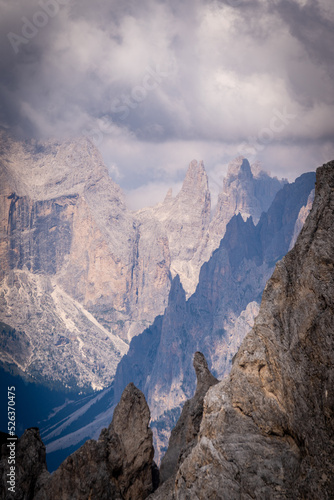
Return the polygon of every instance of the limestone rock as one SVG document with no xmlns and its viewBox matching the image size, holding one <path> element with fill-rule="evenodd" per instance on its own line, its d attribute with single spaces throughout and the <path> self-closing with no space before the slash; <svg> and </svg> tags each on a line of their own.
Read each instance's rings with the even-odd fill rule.
<svg viewBox="0 0 334 500">
<path fill-rule="evenodd" d="M 72 388 L 89 389 L 100 389 L 110 384 L 114 376 L 117 363 L 126 351 L 129 340 L 152 322 L 165 308 L 171 281 L 168 238 L 156 220 L 140 221 L 126 208 L 122 192 L 109 176 L 100 154 L 87 138 L 61 142 L 49 141 L 42 143 L 16 141 L 0 129 L 0 140 L 3 146 L 0 161 L 0 259 L 0 320 L 21 334 L 20 345 L 27 345 L 26 354 L 22 356 L 22 349 L 14 353 L 8 343 L 11 339 L 4 339 L 5 344 L 1 352 L 1 362 L 14 364 L 27 374 L 45 382 L 52 381 Z"/>
<path fill-rule="evenodd" d="M 174 493 L 176 499 L 211 498 L 231 500 L 239 498 L 274 499 L 329 499 L 334 497 L 333 469 L 334 445 L 334 338 L 333 333 L 334 259 L 334 161 L 317 169 L 315 198 L 312 209 L 294 247 L 278 264 L 264 291 L 259 315 L 251 332 L 247 335 L 238 352 L 229 378 L 209 389 L 204 404 L 204 411 L 198 443 L 181 465 L 177 475 Z"/>
<path fill-rule="evenodd" d="M 65 500 L 78 500 L 83 498 L 104 499 L 144 500 L 154 489 L 157 482 L 157 471 L 153 461 L 152 432 L 149 427 L 150 412 L 143 394 L 133 384 L 129 384 L 124 391 L 121 399 L 115 410 L 112 422 L 108 428 L 102 431 L 98 441 L 89 440 L 82 447 L 67 458 L 39 491 L 35 496 L 36 500 L 55 500 L 61 498 Z"/>
<path fill-rule="evenodd" d="M 172 197 L 172 191 L 168 192 L 164 202 L 153 207 L 140 210 L 136 214 L 139 219 L 148 218 L 157 220 L 163 228 L 168 239 L 171 261 L 170 266 L 172 277 L 174 277 L 178 274 L 185 289 L 193 288 L 193 282 L 192 271 L 190 263 L 198 248 L 202 242 L 204 236 L 209 226 L 211 211 L 211 201 L 207 175 L 203 163 L 193 160 L 190 164 L 184 181 L 181 190 L 175 198 Z"/>
<path fill-rule="evenodd" d="M 170 191 L 164 202 L 156 206 L 133 213 L 127 209 L 122 191 L 110 177 L 99 152 L 87 138 L 61 141 L 17 141 L 0 128 L 1 154 L 0 161 L 0 320 L 19 335 L 19 348 L 15 353 L 10 339 L 5 337 L 0 362 L 15 364 L 18 370 L 40 381 L 82 390 L 96 390 L 108 386 L 114 378 L 116 365 L 127 350 L 131 339 L 146 329 L 166 307 L 172 279 L 178 273 L 188 297 L 197 285 L 200 267 L 218 245 L 225 230 L 227 219 L 237 211 L 255 213 L 261 200 L 270 200 L 280 182 L 262 173 L 251 173 L 246 160 L 230 168 L 224 191 L 227 202 L 235 208 L 226 211 L 223 227 L 218 216 L 210 223 L 211 202 L 207 176 L 202 162 L 191 161 L 181 192 L 175 198 Z M 242 201 L 234 203 L 239 191 Z"/>
<path fill-rule="evenodd" d="M 2 283 L 0 297 L 0 308 L 2 312 L 3 324 L 9 325 L 11 332 L 1 334 L 1 344 L 0 359 L 2 363 L 15 364 L 21 372 L 27 373 L 35 379 L 54 386 L 66 386 L 90 389 L 100 389 L 106 384 L 111 383 L 116 370 L 117 364 L 128 348 L 127 344 L 100 324 L 82 305 L 63 290 L 52 276 L 34 273 L 22 270 L 9 271 Z"/>
<path fill-rule="evenodd" d="M 193 286 L 186 289 L 188 296 L 195 291 L 201 266 L 210 258 L 214 250 L 218 248 L 221 240 L 225 234 L 226 228 L 228 223 L 234 215 L 240 214 L 245 221 L 251 216 L 255 224 L 257 224 L 262 213 L 267 211 L 274 199 L 276 194 L 284 185 L 287 181 L 271 177 L 256 165 L 250 166 L 248 160 L 241 156 L 229 163 L 227 175 L 224 179 L 222 191 L 219 193 L 218 200 L 213 216 L 207 231 L 192 260 L 191 265 Z"/>
<path fill-rule="evenodd" d="M 312 190 L 307 201 L 307 204 L 301 208 L 298 217 L 297 222 L 296 220 L 293 236 L 290 245 L 289 250 L 291 250 L 296 242 L 298 236 L 311 210 L 314 199 L 315 192 L 316 191 Z"/>
</svg>

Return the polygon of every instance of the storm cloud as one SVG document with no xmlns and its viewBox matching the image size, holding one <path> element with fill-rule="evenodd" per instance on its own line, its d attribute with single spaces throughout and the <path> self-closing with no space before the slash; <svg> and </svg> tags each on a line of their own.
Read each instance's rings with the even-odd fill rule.
<svg viewBox="0 0 334 500">
<path fill-rule="evenodd" d="M 228 160 L 240 154 L 259 161 L 274 174 L 292 179 L 334 157 L 334 91 L 333 87 L 334 35 L 334 12 L 331 0 L 287 0 L 165 1 L 151 0 L 135 1 L 13 0 L 0 0 L 1 17 L 0 80 L 0 124 L 21 137 L 34 137 L 40 140 L 51 137 L 89 136 L 101 150 L 112 175 L 132 196 L 132 204 L 138 206 L 144 198 L 155 202 L 169 185 L 178 188 L 187 164 L 194 158 L 204 160 L 213 189 L 218 188 Z"/>
</svg>

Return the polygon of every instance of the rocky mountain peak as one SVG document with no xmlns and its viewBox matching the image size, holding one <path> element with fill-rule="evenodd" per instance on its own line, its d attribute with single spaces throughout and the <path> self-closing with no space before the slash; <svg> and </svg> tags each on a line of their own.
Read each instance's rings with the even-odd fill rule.
<svg viewBox="0 0 334 500">
<path fill-rule="evenodd" d="M 125 388 L 120 401 L 115 409 L 113 419 L 108 429 L 103 429 L 98 441 L 90 440 L 66 459 L 47 481 L 43 485 L 33 498 L 37 500 L 55 500 L 59 498 L 69 499 L 90 498 L 106 500 L 111 498 L 129 500 L 133 499 L 144 500 L 154 490 L 154 486 L 158 481 L 156 468 L 153 461 L 153 455 L 152 432 L 149 427 L 150 412 L 143 393 L 131 383 Z"/>
<path fill-rule="evenodd" d="M 214 384 L 218 383 L 217 379 L 212 375 L 208 367 L 207 361 L 204 356 L 201 352 L 197 351 L 194 355 L 193 365 L 195 370 L 197 381 L 196 394 L 202 393 L 206 393 L 209 387 Z"/>
<path fill-rule="evenodd" d="M 1 158 L 1 170 L 9 182 L 13 192 L 20 196 L 28 196 L 33 200 L 44 200 L 77 194 L 82 195 L 91 186 L 96 184 L 103 178 L 108 178 L 109 187 L 116 191 L 118 197 L 122 197 L 121 190 L 110 178 L 100 153 L 91 141 L 86 136 L 60 142 L 55 140 L 22 142 L 7 136 L 0 136 L 0 142 L 5 141 L 4 154 Z"/>
<path fill-rule="evenodd" d="M 169 442 L 168 450 L 161 463 L 160 473 L 161 483 L 165 482 L 176 473 L 179 461 L 184 459 L 190 453 L 191 449 L 195 446 L 200 428 L 203 412 L 203 404 L 205 395 L 211 386 L 218 384 L 218 380 L 212 375 L 208 368 L 207 362 L 204 356 L 201 352 L 195 352 L 193 363 L 197 378 L 197 386 L 195 394 L 191 399 L 186 402 L 183 408 L 179 419 L 175 427 L 172 432 Z"/>
<path fill-rule="evenodd" d="M 203 161 L 192 160 L 189 165 L 181 190 L 177 197 L 178 198 L 183 198 L 185 197 L 190 200 L 197 202 L 197 198 L 199 197 L 207 199 L 210 203 L 210 194 L 208 184 L 208 178 L 205 170 Z"/>
<path fill-rule="evenodd" d="M 173 195 L 172 188 L 169 188 L 169 189 L 165 197 L 164 202 L 165 203 L 172 199 Z"/>
<path fill-rule="evenodd" d="M 177 500 L 188 498 L 329 499 L 334 495 L 333 469 L 334 465 L 333 423 L 334 411 L 333 370 L 334 362 L 333 313 L 334 280 L 333 275 L 334 259 L 334 161 L 317 169 L 315 199 L 311 210 L 293 248 L 278 264 L 263 293 L 260 311 L 253 328 L 245 338 L 234 360 L 230 377 L 209 389 L 204 401 L 204 411 L 198 443 L 180 466 L 176 477 L 174 493 Z"/>
<path fill-rule="evenodd" d="M 252 180 L 253 176 L 251 168 L 248 160 L 242 156 L 239 156 L 229 163 L 228 168 L 227 174 L 225 179 L 225 183 L 227 186 L 237 179 L 238 179 L 244 182 L 247 181 Z"/>
</svg>

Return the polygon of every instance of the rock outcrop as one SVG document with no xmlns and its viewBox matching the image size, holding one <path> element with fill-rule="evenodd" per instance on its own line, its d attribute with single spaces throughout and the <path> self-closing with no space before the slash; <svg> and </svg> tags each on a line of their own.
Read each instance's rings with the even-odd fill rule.
<svg viewBox="0 0 334 500">
<path fill-rule="evenodd" d="M 103 389 L 113 381 L 117 364 L 128 348 L 129 342 L 151 324 L 156 316 L 163 313 L 167 304 L 172 278 L 178 274 L 188 297 L 197 286 L 200 267 L 219 244 L 229 218 L 239 211 L 258 217 L 258 213 L 273 196 L 282 183 L 265 175 L 252 173 L 246 160 L 236 162 L 230 167 L 222 195 L 225 201 L 219 203 L 215 218 L 210 222 L 211 204 L 207 176 L 202 162 L 191 161 L 181 191 L 174 198 L 170 192 L 164 202 L 156 206 L 133 213 L 127 209 L 122 191 L 111 179 L 98 151 L 86 137 L 69 141 L 21 142 L 14 139 L 0 128 L 2 152 L 0 159 L 0 320 L 20 335 L 18 352 L 13 351 L 10 339 L 2 338 L 0 361 L 41 382 L 81 391 Z"/>
<path fill-rule="evenodd" d="M 219 193 L 218 200 L 211 222 L 189 266 L 192 280 L 186 290 L 188 296 L 195 291 L 197 284 L 201 267 L 203 263 L 208 261 L 215 249 L 219 247 L 220 242 L 224 235 L 228 223 L 234 215 L 240 214 L 245 221 L 251 216 L 255 225 L 260 219 L 262 213 L 267 211 L 274 199 L 276 194 L 287 182 L 286 180 L 279 180 L 275 177 L 273 178 L 265 172 L 256 164 L 250 166 L 248 160 L 241 156 L 229 163 L 227 174 L 223 181 L 222 191 Z"/>
<path fill-rule="evenodd" d="M 240 214 L 232 218 L 219 248 L 202 268 L 196 292 L 187 300 L 179 276 L 174 277 L 170 292 L 168 306 L 163 317 L 157 318 L 153 325 L 132 341 L 128 352 L 118 365 L 114 383 L 116 402 L 127 384 L 132 381 L 144 392 L 151 410 L 154 423 L 156 458 L 158 462 L 167 443 L 166 428 L 174 424 L 173 411 L 193 395 L 195 390 L 195 379 L 192 367 L 192 356 L 198 350 L 203 352 L 214 375 L 221 379 L 229 373 L 233 357 L 247 332 L 251 329 L 265 284 L 273 272 L 275 263 L 287 253 L 300 208 L 306 205 L 309 194 L 314 187 L 315 175 L 311 173 L 304 175 L 278 192 L 269 210 L 262 215 L 256 227 L 250 218 L 244 221 Z M 162 418 L 167 425 L 160 431 L 162 424 Z"/>
<path fill-rule="evenodd" d="M 33 500 L 37 492 L 49 478 L 46 463 L 46 454 L 45 447 L 41 439 L 37 428 L 30 428 L 25 431 L 21 438 L 16 441 L 11 440 L 9 435 L 5 435 L 2 444 L 0 466 L 0 476 L 1 480 L 0 489 L 0 498 L 3 500 L 11 499 L 16 500 Z M 14 491 L 8 489 L 11 487 L 9 473 L 10 464 L 8 460 L 10 457 L 11 448 L 7 445 L 14 443 L 13 452 L 12 456 L 15 456 L 14 482 Z"/>
<path fill-rule="evenodd" d="M 102 431 L 98 441 L 89 440 L 82 447 L 67 458 L 38 492 L 34 498 L 38 500 L 55 500 L 61 498 L 65 500 L 71 500 L 87 498 L 106 500 L 108 499 L 143 500 L 153 491 L 158 482 L 158 473 L 153 461 L 152 432 L 149 427 L 150 412 L 143 394 L 133 384 L 129 384 L 126 388 L 118 405 L 115 410 L 112 422 L 108 428 Z"/>
<path fill-rule="evenodd" d="M 194 279 L 192 273 L 191 262 L 200 245 L 201 245 L 209 226 L 211 214 L 211 198 L 208 183 L 208 179 L 203 162 L 198 162 L 194 159 L 190 164 L 184 181 L 181 189 L 177 196 L 173 197 L 171 191 L 168 192 L 164 202 L 152 207 L 140 210 L 136 214 L 140 220 L 155 219 L 161 224 L 168 239 L 171 261 L 171 273 L 173 278 L 178 274 L 186 291 L 194 289 Z"/>
<path fill-rule="evenodd" d="M 229 500 L 240 498 L 273 499 L 331 499 L 334 495 L 334 337 L 333 333 L 334 259 L 334 161 L 317 169 L 315 198 L 311 212 L 292 250 L 277 265 L 273 275 L 266 285 L 259 314 L 252 330 L 245 338 L 235 358 L 230 377 L 209 389 L 204 402 L 204 412 L 197 444 L 179 467 L 173 492 L 175 499 L 211 498 Z"/>
<path fill-rule="evenodd" d="M 0 436 L 2 444 L 0 467 L 1 482 L 0 499 L 13 498 L 19 500 L 76 500 L 87 499 L 144 500 L 155 490 L 159 482 L 159 472 L 153 460 L 152 432 L 149 426 L 150 412 L 143 394 L 133 384 L 129 384 L 124 391 L 121 400 L 115 409 L 112 421 L 108 428 L 102 430 L 98 441 L 90 440 L 66 459 L 52 475 L 47 472 L 45 447 L 42 442 L 37 428 L 28 429 L 16 443 L 15 482 L 15 494 L 9 491 L 7 482 L 9 469 L 8 458 L 10 452 L 4 435 Z"/>
<path fill-rule="evenodd" d="M 171 434 L 169 441 L 168 449 L 162 460 L 160 470 L 160 483 L 164 482 L 176 474 L 179 461 L 183 461 L 195 445 L 197 436 L 199 431 L 203 413 L 203 405 L 204 397 L 210 387 L 218 383 L 218 381 L 209 371 L 206 360 L 202 353 L 196 351 L 193 362 L 197 380 L 197 384 L 195 394 L 191 399 L 186 401 L 184 405 L 179 419 Z"/>
<path fill-rule="evenodd" d="M 305 223 L 306 219 L 310 212 L 313 204 L 315 192 L 316 191 L 312 190 L 307 201 L 307 204 L 301 208 L 296 222 L 295 225 L 293 236 L 290 245 L 289 250 L 291 250 L 295 244 L 298 236 L 303 227 Z"/>
</svg>

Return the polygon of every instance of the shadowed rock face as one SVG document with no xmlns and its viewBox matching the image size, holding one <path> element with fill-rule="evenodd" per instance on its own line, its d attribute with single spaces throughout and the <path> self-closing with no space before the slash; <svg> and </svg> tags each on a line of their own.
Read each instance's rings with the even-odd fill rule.
<svg viewBox="0 0 334 500">
<path fill-rule="evenodd" d="M 277 266 L 265 289 L 259 315 L 251 332 L 247 335 L 236 356 L 229 379 L 213 386 L 205 397 L 203 418 L 197 444 L 179 467 L 173 492 L 175 499 L 181 500 L 203 498 L 231 500 L 238 499 L 330 499 L 334 497 L 334 344 L 333 318 L 334 272 L 334 161 L 318 169 L 314 205 L 294 247 Z"/>
<path fill-rule="evenodd" d="M 144 395 L 133 384 L 129 384 L 124 391 L 120 402 L 115 410 L 112 422 L 109 428 L 102 431 L 98 441 L 89 440 L 78 450 L 67 458 L 50 478 L 43 488 L 35 496 L 36 500 L 55 500 L 60 498 L 64 500 L 95 499 L 123 499 L 127 500 L 138 499 L 144 499 L 152 492 L 157 481 L 153 459 L 152 432 L 149 428 L 150 413 Z"/>
<path fill-rule="evenodd" d="M 9 469 L 8 461 L 10 450 L 7 446 L 9 442 L 14 442 L 6 440 L 9 435 L 3 434 L 0 466 L 0 476 L 1 480 L 0 487 L 0 498 L 4 500 L 10 499 L 21 500 L 33 500 L 38 489 L 48 480 L 49 476 L 46 464 L 46 454 L 45 447 L 41 439 L 37 428 L 31 428 L 26 430 L 19 440 L 15 442 L 15 494 L 7 489 L 11 484 L 7 484 Z"/>
<path fill-rule="evenodd" d="M 206 360 L 202 353 L 196 351 L 193 363 L 197 379 L 197 385 L 195 394 L 193 398 L 187 401 L 183 407 L 181 415 L 176 425 L 171 434 L 168 449 L 162 460 L 160 470 L 160 479 L 162 483 L 164 482 L 176 473 L 179 460 L 183 460 L 184 458 L 196 444 L 196 439 L 199 431 L 203 413 L 203 405 L 204 397 L 210 387 L 218 383 L 218 381 L 210 372 Z"/>
</svg>

